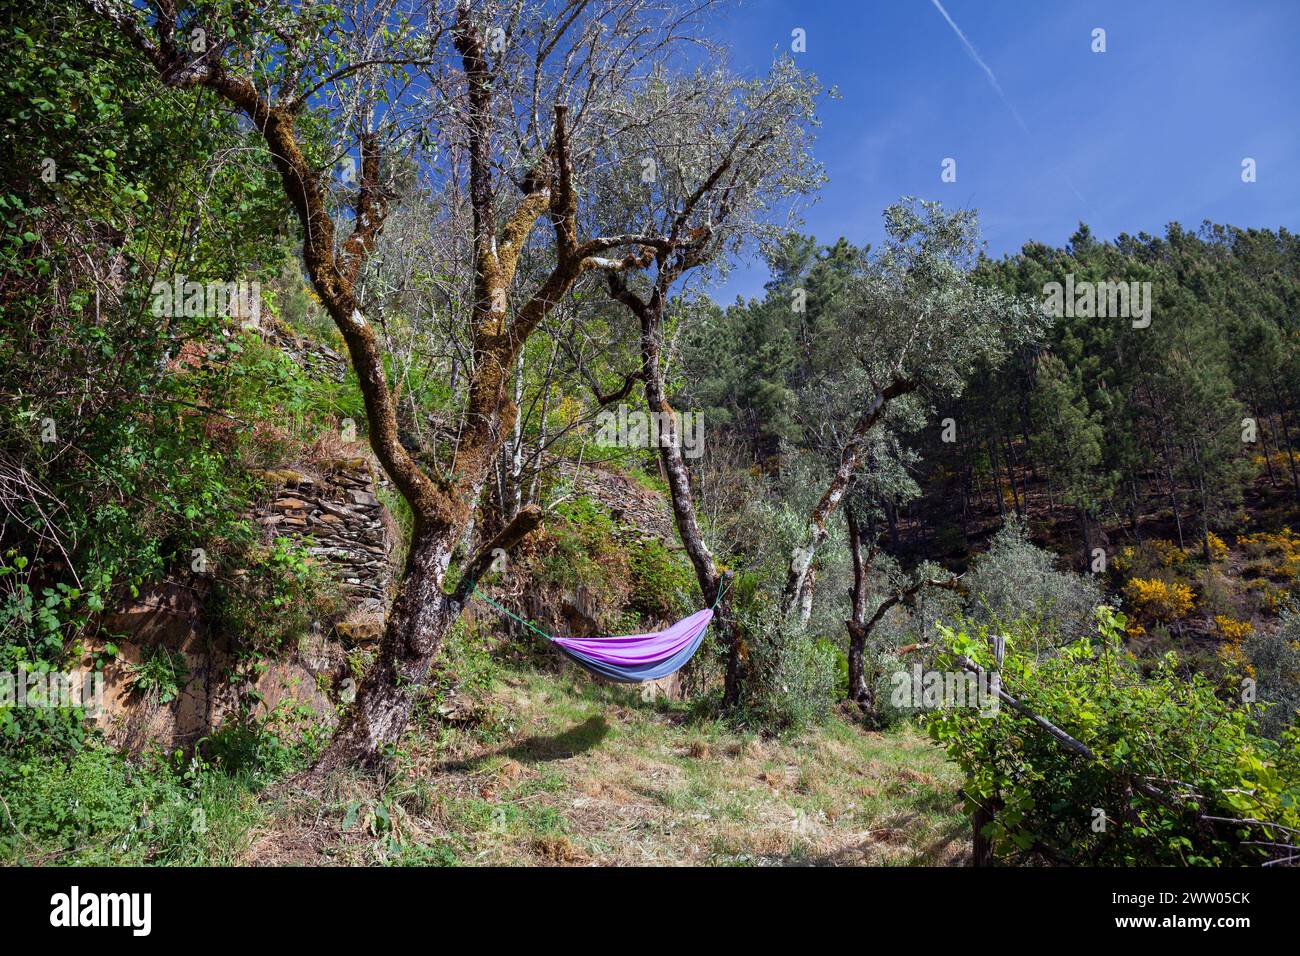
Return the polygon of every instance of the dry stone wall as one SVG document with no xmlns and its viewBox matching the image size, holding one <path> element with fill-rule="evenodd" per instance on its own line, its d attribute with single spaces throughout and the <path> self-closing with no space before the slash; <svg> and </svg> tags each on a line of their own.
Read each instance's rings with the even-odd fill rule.
<svg viewBox="0 0 1300 956">
<path fill-rule="evenodd" d="M 255 515 L 257 522 L 275 536 L 307 539 L 309 551 L 334 571 L 351 603 L 369 612 L 384 613 L 393 576 L 390 558 L 395 543 L 384 508 L 376 494 L 376 471 L 367 457 L 331 460 L 313 468 L 299 467 L 278 469 L 262 473 L 274 495 Z"/>
</svg>

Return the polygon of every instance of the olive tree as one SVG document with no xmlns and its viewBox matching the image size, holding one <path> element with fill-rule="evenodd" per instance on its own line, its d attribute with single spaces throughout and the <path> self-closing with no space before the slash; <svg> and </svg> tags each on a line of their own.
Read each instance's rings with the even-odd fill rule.
<svg viewBox="0 0 1300 956">
<path fill-rule="evenodd" d="M 612 217 L 636 223 L 639 231 L 661 237 L 635 269 L 606 271 L 609 297 L 626 307 L 639 326 L 640 363 L 633 376 L 641 382 L 647 410 L 661 422 L 658 451 L 668 483 L 676 525 L 706 603 L 716 604 L 724 582 L 697 516 L 689 469 L 676 429 L 675 411 L 669 400 L 666 366 L 671 359 L 665 336 L 666 315 L 674 308 L 685 321 L 701 313 L 688 307 L 693 286 L 726 270 L 730 257 L 783 235 L 800 201 L 819 185 L 823 176 L 810 151 L 820 87 L 815 77 L 802 74 L 787 56 L 776 61 L 767 76 L 740 80 L 715 67 L 678 79 L 659 73 L 627 100 L 624 109 L 630 120 L 630 134 L 607 164 L 602 201 Z M 729 706 L 738 702 L 742 653 L 734 621 L 724 600 L 715 627 L 728 655 L 724 699 Z M 627 176 L 629 166 L 640 175 Z"/>
<path fill-rule="evenodd" d="M 588 212 L 594 195 L 585 185 L 602 154 L 620 151 L 619 140 L 631 133 L 620 106 L 647 75 L 672 64 L 682 45 L 695 41 L 706 2 L 683 6 L 663 0 L 435 0 L 325 5 L 237 0 L 199 4 L 82 0 L 142 54 L 168 86 L 206 89 L 257 129 L 301 230 L 303 262 L 315 292 L 344 339 L 364 399 L 369 443 L 384 471 L 410 507 L 414 525 L 404 570 L 376 658 L 310 779 L 344 764 L 373 764 L 404 730 L 420 687 L 477 574 L 490 564 L 494 550 L 513 547 L 541 519 L 537 508 L 525 508 L 466 559 L 458 586 L 446 586 L 453 553 L 470 525 L 482 490 L 518 415 L 511 374 L 527 341 L 585 273 L 636 268 L 655 255 L 672 256 L 693 240 L 682 232 L 648 234 Z M 449 305 L 471 344 L 466 368 L 456 384 L 459 413 L 454 438 L 433 462 L 419 459 L 403 442 L 394 387 L 373 317 L 383 306 L 367 295 L 366 268 L 391 211 L 397 170 L 421 176 L 432 196 L 453 194 L 465 200 L 435 225 L 462 239 L 472 274 L 468 296 Z M 549 265 L 526 288 L 518 267 L 525 249 L 543 243 Z"/>
<path fill-rule="evenodd" d="M 886 244 L 870 256 L 852 283 L 830 339 L 820 344 L 842 356 L 822 382 L 825 389 L 854 399 L 833 472 L 789 557 L 781 610 L 787 618 L 795 609 L 818 547 L 827 539 L 829 518 L 840 504 L 870 444 L 872 433 L 903 399 L 958 395 L 967 376 L 982 364 L 993 364 L 1040 331 L 1044 316 L 1029 303 L 977 282 L 971 271 L 982 249 L 974 211 L 946 212 L 939 203 L 904 199 L 885 210 Z"/>
</svg>

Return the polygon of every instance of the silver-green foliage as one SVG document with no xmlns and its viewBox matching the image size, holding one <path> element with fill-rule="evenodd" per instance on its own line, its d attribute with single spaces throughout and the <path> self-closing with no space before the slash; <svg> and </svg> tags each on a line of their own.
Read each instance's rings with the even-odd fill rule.
<svg viewBox="0 0 1300 956">
<path fill-rule="evenodd" d="M 782 618 L 774 596 L 760 591 L 759 600 L 737 610 L 740 628 L 747 646 L 749 676 L 744 689 L 743 714 L 754 723 L 768 731 L 793 730 L 817 723 L 828 715 L 835 698 L 839 656 L 832 644 L 815 638 L 796 622 Z"/>
<path fill-rule="evenodd" d="M 1024 524 L 1014 520 L 1008 522 L 994 538 L 988 550 L 978 558 L 964 580 L 970 595 L 970 612 L 977 621 L 992 624 L 1021 621 L 1037 626 L 1040 633 L 1050 644 L 1061 644 L 1088 634 L 1092 630 L 1093 610 L 1105 598 L 1095 581 L 1077 573 L 1056 570 L 1054 554 L 1032 544 Z"/>
<path fill-rule="evenodd" d="M 1245 647 L 1246 654 L 1255 672 L 1257 708 L 1253 708 L 1256 716 L 1259 732 L 1269 737 L 1278 738 L 1287 727 L 1294 725 L 1300 704 L 1300 608 L 1292 606 L 1282 612 L 1277 630 L 1269 632 L 1257 630 L 1248 637 Z"/>
</svg>

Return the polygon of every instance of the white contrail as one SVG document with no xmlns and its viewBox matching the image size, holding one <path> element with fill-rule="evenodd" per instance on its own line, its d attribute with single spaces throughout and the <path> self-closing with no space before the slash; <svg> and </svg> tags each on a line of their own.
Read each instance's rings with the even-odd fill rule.
<svg viewBox="0 0 1300 956">
<path fill-rule="evenodd" d="M 1014 106 L 1010 103 L 991 68 L 984 62 L 973 45 L 961 30 L 938 0 L 930 0 L 962 42 L 969 56 L 986 74 L 992 86 L 1026 134 L 1032 136 L 1026 124 Z"/>
<path fill-rule="evenodd" d="M 951 17 L 939 0 L 931 0 L 933 5 L 943 17 L 961 41 L 970 57 L 985 73 L 995 91 L 1028 138 L 1034 140 L 1033 135 L 1026 123 L 1014 106 L 1007 97 L 993 71 L 982 59 L 973 45 Z M 1078 199 L 1086 205 L 1088 203 L 1063 170 L 1062 175 Z"/>
</svg>

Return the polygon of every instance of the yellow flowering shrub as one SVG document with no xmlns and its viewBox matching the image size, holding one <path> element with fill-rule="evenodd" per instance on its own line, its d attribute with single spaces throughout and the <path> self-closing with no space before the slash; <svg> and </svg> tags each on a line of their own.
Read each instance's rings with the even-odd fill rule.
<svg viewBox="0 0 1300 956">
<path fill-rule="evenodd" d="M 1276 533 L 1260 532 L 1240 537 L 1237 542 L 1250 560 L 1245 569 L 1249 575 L 1290 582 L 1300 579 L 1300 535 L 1287 527 Z"/>
<path fill-rule="evenodd" d="M 1247 621 L 1239 621 L 1224 615 L 1216 615 L 1214 619 L 1219 635 L 1226 641 L 1239 642 L 1252 633 L 1254 629 L 1252 624 Z"/>
<path fill-rule="evenodd" d="M 1112 568 L 1121 576 L 1134 575 L 1141 577 L 1149 577 L 1163 569 L 1173 568 L 1181 565 L 1189 559 L 1191 553 L 1166 539 L 1155 538 L 1144 541 L 1137 545 L 1128 545 L 1118 551 L 1111 561 Z"/>
<path fill-rule="evenodd" d="M 1146 543 L 1146 547 L 1156 556 L 1163 567 L 1171 567 L 1187 560 L 1188 552 L 1167 539 L 1154 539 Z"/>
<path fill-rule="evenodd" d="M 1261 532 L 1241 536 L 1238 540 L 1239 545 L 1251 558 L 1270 557 L 1285 557 L 1300 551 L 1300 536 L 1287 526 L 1275 533 Z"/>
<path fill-rule="evenodd" d="M 1208 538 L 1209 550 L 1211 560 L 1216 561 L 1224 559 L 1227 555 L 1229 550 L 1226 544 L 1219 536 L 1212 532 L 1208 532 Z"/>
<path fill-rule="evenodd" d="M 1259 595 L 1261 609 L 1272 614 L 1279 613 L 1289 601 L 1291 596 L 1291 591 L 1277 587 L 1266 578 L 1257 576 L 1248 579 L 1245 584 L 1247 591 Z"/>
<path fill-rule="evenodd" d="M 1287 590 L 1274 588 L 1268 588 L 1262 595 L 1264 607 L 1269 613 L 1278 614 L 1291 602 L 1291 592 Z"/>
<path fill-rule="evenodd" d="M 1183 617 L 1191 611 L 1195 604 L 1194 595 L 1190 587 L 1180 583 L 1171 584 L 1158 579 L 1133 578 L 1124 586 L 1125 596 L 1137 613 L 1157 621 L 1168 622 Z"/>
<path fill-rule="evenodd" d="M 1255 668 L 1249 661 L 1242 646 L 1239 642 L 1228 641 L 1220 645 L 1217 652 L 1217 656 L 1220 662 L 1230 674 L 1251 677 L 1255 677 Z"/>
<path fill-rule="evenodd" d="M 1262 471 L 1267 468 L 1271 461 L 1273 468 L 1284 473 L 1290 470 L 1289 457 L 1287 451 L 1277 451 L 1267 457 L 1263 454 L 1257 454 L 1252 457 L 1251 462 L 1254 467 Z"/>
<path fill-rule="evenodd" d="M 1243 646 L 1243 640 L 1253 632 L 1253 625 L 1246 621 L 1239 621 L 1224 615 L 1216 615 L 1214 618 L 1216 629 L 1223 641 L 1218 648 L 1217 656 L 1222 664 L 1229 673 L 1251 677 L 1255 676 L 1254 666 L 1249 662 Z"/>
</svg>

